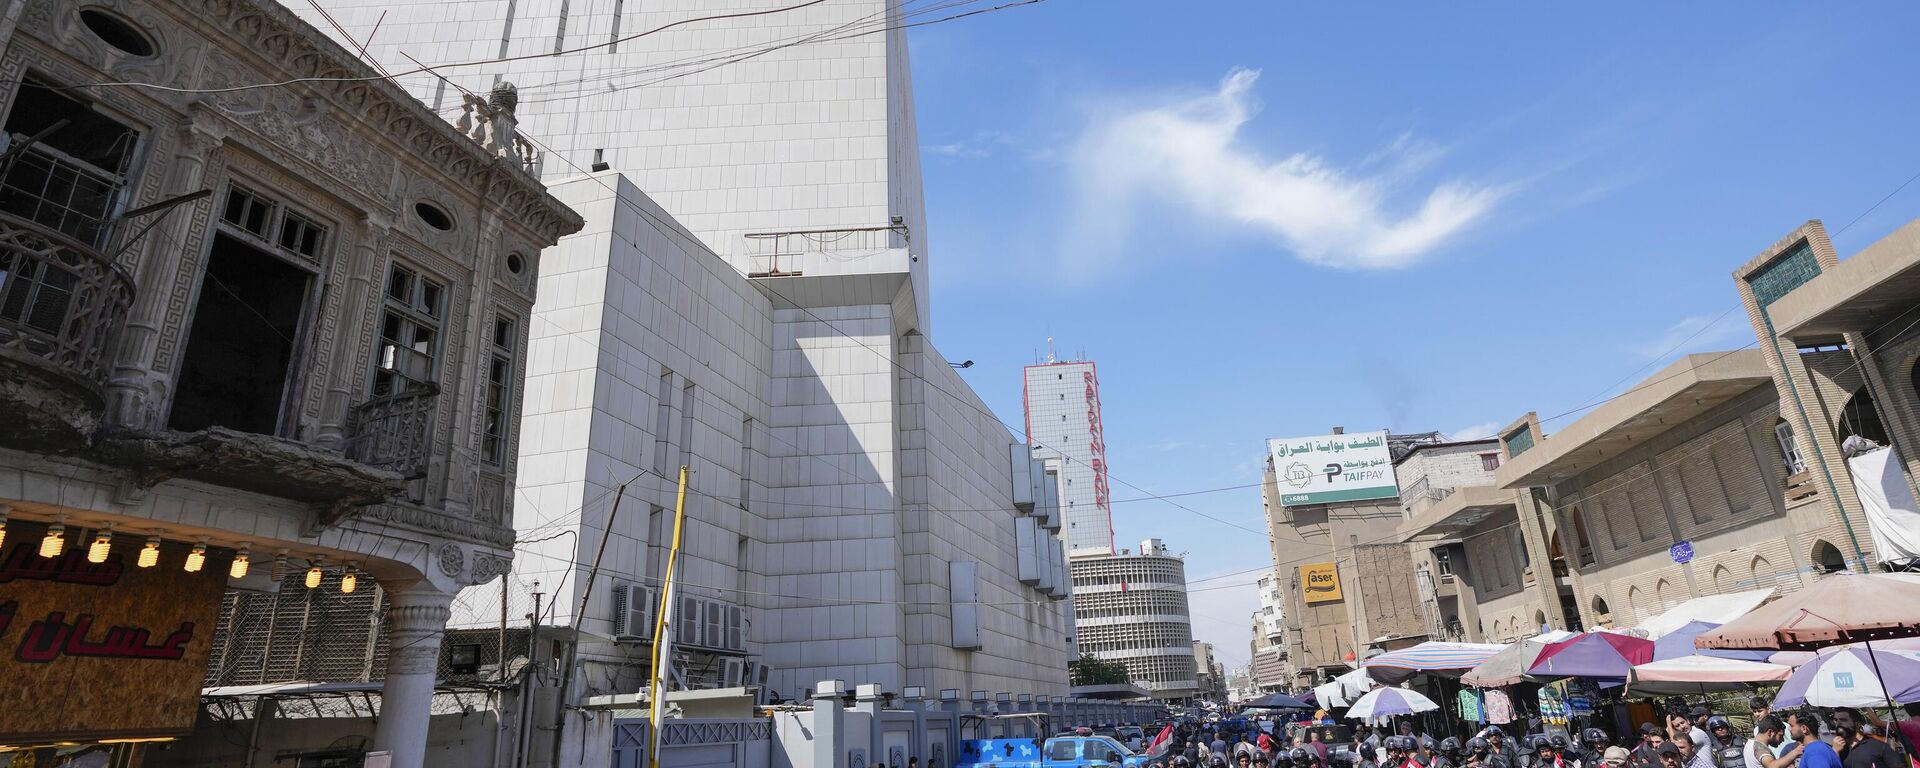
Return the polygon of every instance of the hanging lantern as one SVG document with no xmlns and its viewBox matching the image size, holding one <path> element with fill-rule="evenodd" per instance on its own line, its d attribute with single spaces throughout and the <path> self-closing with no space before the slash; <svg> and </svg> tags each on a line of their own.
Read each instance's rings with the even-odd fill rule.
<svg viewBox="0 0 1920 768">
<path fill-rule="evenodd" d="M 319 587 L 321 583 L 323 575 L 321 567 L 316 563 L 310 567 L 305 576 L 304 582 L 305 588 L 312 589 Z"/>
<path fill-rule="evenodd" d="M 110 554 L 112 538 L 112 527 L 108 527 L 97 531 L 87 553 L 87 560 L 94 564 L 104 563 Z"/>
<path fill-rule="evenodd" d="M 248 547 L 242 546 L 236 554 L 230 566 L 229 575 L 231 579 L 242 579 L 246 577 L 250 568 L 250 551 Z"/>
<path fill-rule="evenodd" d="M 65 529 L 63 524 L 57 523 L 48 528 L 37 553 L 44 558 L 51 558 L 60 556 L 63 552 L 65 547 L 64 536 Z"/>
<path fill-rule="evenodd" d="M 207 544 L 203 541 L 194 545 L 194 546 L 186 558 L 183 567 L 187 573 L 198 573 L 204 566 L 206 558 Z"/>
<path fill-rule="evenodd" d="M 357 577 L 356 573 L 353 569 L 349 568 L 342 577 L 340 588 L 341 594 L 350 594 L 354 593 L 357 587 Z"/>
</svg>

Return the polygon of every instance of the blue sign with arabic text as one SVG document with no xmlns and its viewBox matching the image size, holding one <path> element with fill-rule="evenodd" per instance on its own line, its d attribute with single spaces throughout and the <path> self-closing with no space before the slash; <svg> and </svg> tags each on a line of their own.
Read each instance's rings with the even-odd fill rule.
<svg viewBox="0 0 1920 768">
<path fill-rule="evenodd" d="M 1695 552 L 1691 541 L 1681 541 L 1671 546 L 1669 552 L 1671 559 L 1678 564 L 1684 564 L 1692 560 L 1695 556 Z"/>
</svg>

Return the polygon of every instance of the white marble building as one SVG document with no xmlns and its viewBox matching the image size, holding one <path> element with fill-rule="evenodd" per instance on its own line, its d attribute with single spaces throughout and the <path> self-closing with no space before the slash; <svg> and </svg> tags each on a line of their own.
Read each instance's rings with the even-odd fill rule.
<svg viewBox="0 0 1920 768">
<path fill-rule="evenodd" d="M 589 639 L 574 690 L 589 694 L 634 692 L 644 679 L 645 642 L 614 604 L 657 583 L 673 517 L 673 476 L 682 463 L 693 469 L 681 580 L 718 618 L 719 643 L 686 654 L 679 666 L 692 685 L 758 680 L 790 699 L 822 679 L 939 689 L 1063 695 L 1070 628 L 1064 557 L 1050 535 L 1043 469 L 928 342 L 929 262 L 905 32 L 884 30 L 899 12 L 880 0 L 832 0 L 791 12 L 769 2 L 493 0 L 335 0 L 326 4 L 337 33 L 396 74 L 429 63 L 570 51 L 561 55 L 399 77 L 421 100 L 452 118 L 460 113 L 459 87 L 485 89 L 504 76 L 519 85 L 521 129 L 545 150 L 544 175 L 589 224 L 546 254 L 534 323 L 515 522 L 523 543 L 513 578 L 559 594 L 550 623 L 581 625 Z M 474 590 L 457 603 L 455 622 L 477 627 L 499 621 L 498 594 Z M 622 504 L 584 614 L 574 615 L 615 496 Z M 751 18 L 691 20 L 768 10 Z"/>
</svg>

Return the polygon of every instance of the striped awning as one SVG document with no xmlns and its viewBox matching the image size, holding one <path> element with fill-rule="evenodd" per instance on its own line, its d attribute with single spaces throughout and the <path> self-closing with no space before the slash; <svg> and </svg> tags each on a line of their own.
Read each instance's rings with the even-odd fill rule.
<svg viewBox="0 0 1920 768">
<path fill-rule="evenodd" d="M 1361 665 L 1372 678 L 1394 685 L 1420 672 L 1462 672 L 1480 665 L 1505 648 L 1503 644 L 1488 644 L 1429 641 L 1404 649 L 1383 653 L 1365 660 Z"/>
</svg>

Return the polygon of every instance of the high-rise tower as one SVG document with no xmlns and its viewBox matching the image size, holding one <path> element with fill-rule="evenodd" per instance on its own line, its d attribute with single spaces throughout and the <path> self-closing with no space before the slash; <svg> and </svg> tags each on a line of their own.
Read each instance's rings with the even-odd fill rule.
<svg viewBox="0 0 1920 768">
<path fill-rule="evenodd" d="M 1062 531 L 1071 557 L 1113 554 L 1115 550 L 1097 371 L 1093 361 L 1049 362 L 1025 368 L 1024 398 L 1026 417 L 1026 431 L 1037 456 L 1058 460 L 1061 480 L 1062 510 L 1068 526 Z"/>
</svg>

